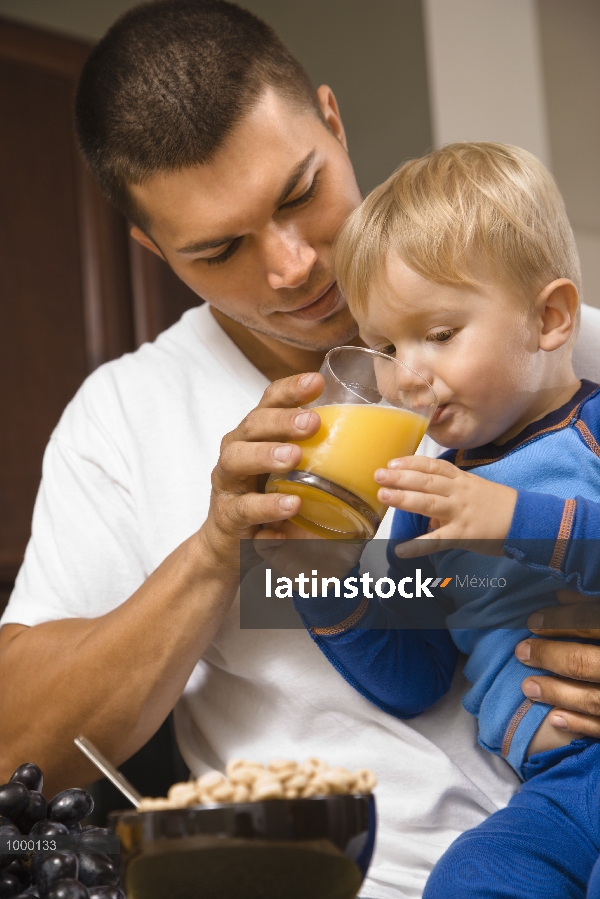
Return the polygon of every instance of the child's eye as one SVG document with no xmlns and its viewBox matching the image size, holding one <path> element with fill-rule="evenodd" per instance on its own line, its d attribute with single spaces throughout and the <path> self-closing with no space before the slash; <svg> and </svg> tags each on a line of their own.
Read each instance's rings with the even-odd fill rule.
<svg viewBox="0 0 600 899">
<path fill-rule="evenodd" d="M 432 333 L 427 336 L 426 340 L 433 342 L 444 342 L 450 339 L 454 332 L 453 328 L 441 331 Z"/>
<path fill-rule="evenodd" d="M 377 352 L 387 355 L 394 356 L 396 352 L 396 347 L 391 344 L 378 348 Z"/>
</svg>

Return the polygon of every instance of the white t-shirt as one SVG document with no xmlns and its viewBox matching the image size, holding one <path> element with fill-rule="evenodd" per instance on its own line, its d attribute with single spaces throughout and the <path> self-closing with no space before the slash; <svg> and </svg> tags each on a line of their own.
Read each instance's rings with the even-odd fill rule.
<svg viewBox="0 0 600 899">
<path fill-rule="evenodd" d="M 258 402 L 268 382 L 239 351 L 205 307 L 192 310 L 153 343 L 104 366 L 89 377 L 65 411 L 45 453 L 42 483 L 35 507 L 32 537 L 13 593 L 1 622 L 29 625 L 67 617 L 97 617 L 124 602 L 167 555 L 201 525 L 208 511 L 211 471 L 217 461 L 220 441 Z M 202 660 L 198 663 L 176 708 L 177 737 L 184 757 L 194 775 L 239 755 L 264 761 L 277 757 L 303 758 L 314 755 L 351 769 L 365 765 L 377 772 L 379 823 L 376 854 L 362 894 L 383 899 L 420 896 L 430 868 L 453 839 L 507 802 L 518 784 L 506 763 L 476 747 L 474 720 L 462 709 L 460 698 L 465 683 L 457 675 L 451 692 L 434 708 L 408 724 L 383 713 L 351 688 L 330 665 L 305 631 L 241 630 L 235 605 Z M 600 312 L 597 318 L 597 348 L 600 344 Z"/>
</svg>

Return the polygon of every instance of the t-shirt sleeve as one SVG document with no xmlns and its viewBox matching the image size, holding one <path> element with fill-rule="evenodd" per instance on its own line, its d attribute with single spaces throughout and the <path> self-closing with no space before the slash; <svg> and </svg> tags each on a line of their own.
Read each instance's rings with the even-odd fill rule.
<svg viewBox="0 0 600 899">
<path fill-rule="evenodd" d="M 42 480 L 36 501 L 32 525 L 32 534 L 15 587 L 0 623 L 17 623 L 30 626 L 46 621 L 72 617 L 95 618 L 113 609 L 130 596 L 146 577 L 140 548 L 135 505 L 128 479 L 128 471 L 115 439 L 116 424 L 94 414 L 94 394 L 98 391 L 92 386 L 91 390 L 84 387 L 67 409 L 48 446 L 44 458 Z"/>
</svg>

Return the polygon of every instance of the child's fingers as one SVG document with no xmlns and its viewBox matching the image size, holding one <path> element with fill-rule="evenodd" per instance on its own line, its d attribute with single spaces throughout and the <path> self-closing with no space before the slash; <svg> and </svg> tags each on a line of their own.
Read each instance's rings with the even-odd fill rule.
<svg viewBox="0 0 600 899">
<path fill-rule="evenodd" d="M 377 469 L 374 474 L 375 481 L 388 489 L 400 489 L 449 497 L 455 488 L 456 481 L 444 476 L 408 469 Z"/>
<path fill-rule="evenodd" d="M 416 513 L 428 518 L 436 518 L 444 520 L 448 518 L 449 504 L 447 498 L 436 494 L 419 492 L 415 491 L 380 488 L 377 495 L 379 501 L 389 506 L 409 512 Z"/>
<path fill-rule="evenodd" d="M 396 545 L 394 552 L 400 558 L 416 558 L 453 548 L 476 552 L 474 541 L 457 537 L 450 526 L 445 526 L 409 541 Z"/>
<path fill-rule="evenodd" d="M 439 531 L 424 535 L 396 546 L 394 551 L 396 556 L 400 558 L 416 558 L 432 554 L 441 550 L 447 550 L 449 548 L 449 541 L 439 537 Z"/>
<path fill-rule="evenodd" d="M 388 464 L 388 469 L 420 471 L 426 474 L 438 475 L 448 478 L 455 478 L 462 473 L 456 466 L 446 460 L 421 456 L 407 456 L 391 460 Z"/>
</svg>

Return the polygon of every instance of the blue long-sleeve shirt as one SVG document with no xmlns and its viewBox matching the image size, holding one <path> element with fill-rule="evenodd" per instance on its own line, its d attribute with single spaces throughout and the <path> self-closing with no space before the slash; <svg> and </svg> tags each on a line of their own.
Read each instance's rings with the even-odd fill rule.
<svg viewBox="0 0 600 899">
<path fill-rule="evenodd" d="M 411 625 L 411 602 L 398 596 L 385 600 L 359 595 L 356 599 L 328 598 L 295 599 L 297 608 L 319 647 L 350 684 L 382 709 L 403 718 L 414 717 L 436 702 L 447 690 L 453 674 L 459 649 L 469 656 L 464 672 L 472 685 L 463 700 L 466 709 L 478 718 L 480 743 L 491 752 L 504 756 L 519 774 L 531 739 L 550 707 L 523 698 L 521 680 L 533 673 L 547 673 L 521 664 L 513 654 L 517 642 L 531 635 L 525 624 L 530 612 L 557 602 L 556 590 L 567 587 L 588 595 L 600 595 L 600 388 L 584 380 L 579 391 L 566 405 L 529 426 L 508 443 L 446 453 L 442 456 L 463 469 L 519 490 L 511 528 L 504 545 L 505 558 L 488 558 L 463 550 L 448 550 L 417 561 L 421 578 L 451 578 L 443 592 L 438 589 L 433 600 L 418 599 L 420 621 Z M 399 560 L 392 551 L 396 544 L 426 533 L 430 521 L 422 516 L 396 511 L 388 550 L 389 576 L 397 583 L 415 571 L 415 562 Z M 422 627 L 424 601 L 432 607 L 426 613 L 432 621 L 444 619 L 448 629 Z M 503 577 L 507 587 L 496 586 Z"/>
</svg>

